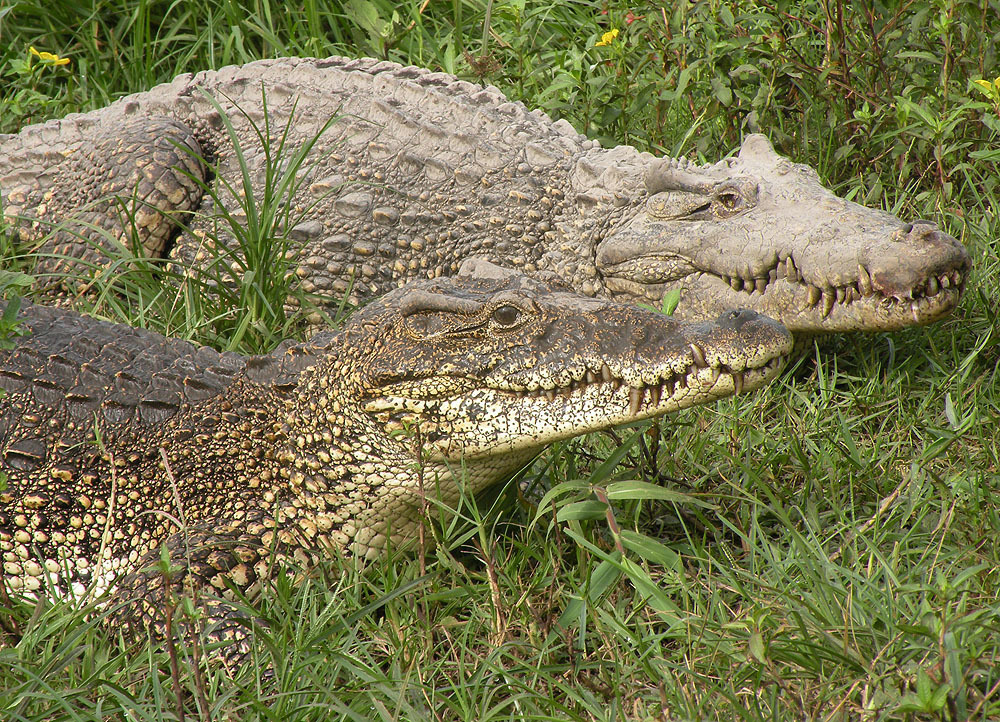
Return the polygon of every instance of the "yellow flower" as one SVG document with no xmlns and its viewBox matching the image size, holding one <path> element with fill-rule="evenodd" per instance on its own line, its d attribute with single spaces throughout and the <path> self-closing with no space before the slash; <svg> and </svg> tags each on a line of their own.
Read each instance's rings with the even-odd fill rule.
<svg viewBox="0 0 1000 722">
<path fill-rule="evenodd" d="M 63 66 L 70 63 L 70 58 L 60 57 L 59 55 L 43 51 L 39 52 L 35 47 L 31 46 L 29 49 L 31 55 L 38 57 L 41 62 L 47 65 L 56 66 Z"/>
<path fill-rule="evenodd" d="M 606 46 L 610 45 L 615 38 L 619 35 L 619 30 L 615 28 L 605 33 L 601 36 L 601 40 L 595 43 L 595 47 L 599 47 Z"/>
<path fill-rule="evenodd" d="M 984 79 L 979 79 L 973 80 L 973 83 L 982 94 L 990 103 L 994 105 L 998 113 L 1000 113 L 1000 75 L 995 80 L 991 81 Z"/>
</svg>

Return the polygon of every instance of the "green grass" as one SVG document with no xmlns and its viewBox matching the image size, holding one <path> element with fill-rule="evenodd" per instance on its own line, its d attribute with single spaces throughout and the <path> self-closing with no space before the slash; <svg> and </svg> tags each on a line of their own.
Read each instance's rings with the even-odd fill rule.
<svg viewBox="0 0 1000 722">
<path fill-rule="evenodd" d="M 966 296 L 954 316 L 933 326 L 887 335 L 852 337 L 813 350 L 779 382 L 754 395 L 676 414 L 636 435 L 629 429 L 556 445 L 511 484 L 434 527 L 438 546 L 381 560 L 363 570 L 332 562 L 297 582 L 279 578 L 255 603 L 261 618 L 254 662 L 228 679 L 217 667 L 197 663 L 183 638 L 173 650 L 180 671 L 171 674 L 171 650 L 114 639 L 85 609 L 0 600 L 0 718 L 14 720 L 324 720 L 997 719 L 1000 715 L 1000 467 L 997 304 L 1000 292 L 997 148 L 1000 108 L 970 81 L 996 76 L 998 16 L 986 2 L 841 3 L 672 3 L 666 9 L 575 2 L 441 3 L 306 0 L 301 3 L 123 0 L 86 4 L 59 1 L 0 5 L 0 132 L 107 102 L 185 72 L 283 54 L 377 55 L 480 78 L 606 142 L 714 160 L 737 145 L 741 133 L 760 127 L 785 154 L 812 165 L 841 194 L 909 218 L 931 218 L 966 243 L 975 263 Z M 241 290 L 208 280 L 177 295 L 164 291 L 161 265 L 123 264 L 96 306 L 103 314 L 230 349 L 266 348 L 297 327 L 280 305 L 283 273 Z M 276 171 L 274 196 L 245 211 L 247 244 L 281 226 L 283 177 Z M 517 484 L 553 490 L 538 509 L 518 502 Z M 66 67 L 29 63 L 28 47 L 72 58 Z M 12 239 L 0 233 L 5 272 L 20 270 Z M 594 45 L 611 26 L 622 32 L 610 46 Z M 0 286 L 24 280 L 0 271 Z M 606 491 L 615 500 L 612 511 L 597 496 Z"/>
</svg>

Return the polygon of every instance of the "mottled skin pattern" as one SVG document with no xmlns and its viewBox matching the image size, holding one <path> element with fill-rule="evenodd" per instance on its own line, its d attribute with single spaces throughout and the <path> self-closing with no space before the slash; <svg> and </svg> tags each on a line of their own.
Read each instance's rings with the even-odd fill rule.
<svg viewBox="0 0 1000 722">
<path fill-rule="evenodd" d="M 481 263 L 468 264 L 477 275 L 413 283 L 359 310 L 342 330 L 256 357 L 223 354 L 141 330 L 101 322 L 64 310 L 26 305 L 19 316 L 26 331 L 12 351 L 0 351 L 0 458 L 10 486 L 0 493 L 0 544 L 5 582 L 12 591 L 36 593 L 49 579 L 60 593 L 113 592 L 114 601 L 141 600 L 121 613 L 126 622 L 162 632 L 165 585 L 158 568 L 162 546 L 179 570 L 173 580 L 176 590 L 223 590 L 228 583 L 248 592 L 284 558 L 307 565 L 324 554 L 343 553 L 371 558 L 387 544 L 406 545 L 417 533 L 423 491 L 453 505 L 463 485 L 470 494 L 507 477 L 552 441 L 672 411 L 757 387 L 776 375 L 791 347 L 791 335 L 778 324 L 751 311 L 728 312 L 714 322 L 686 323 L 639 308 L 567 293 Z M 223 636 L 239 636 L 239 625 L 210 603 L 209 616 L 224 626 Z"/>
<path fill-rule="evenodd" d="M 271 166 L 285 169 L 296 151 L 313 141 L 297 177 L 288 232 L 298 250 L 294 270 L 306 290 L 357 301 L 391 290 L 408 279 L 453 275 L 464 258 L 479 256 L 539 277 L 555 276 L 582 294 L 656 303 L 672 288 L 681 290 L 680 318 L 710 318 L 731 307 L 748 307 L 777 319 L 797 334 L 890 329 L 935 321 L 956 306 L 971 263 L 963 246 L 928 222 L 905 223 L 894 216 L 840 199 L 821 185 L 814 171 L 778 156 L 763 136 L 748 136 L 737 157 L 705 167 L 651 156 L 628 147 L 606 149 L 576 133 L 569 124 L 507 100 L 496 88 L 478 86 L 445 74 L 373 60 L 283 58 L 188 75 L 85 115 L 73 115 L 0 137 L 0 190 L 6 215 L 43 251 L 99 263 L 111 237 L 128 246 L 134 236 L 148 252 L 203 266 L 219 256 L 242 273 L 215 201 L 203 193 L 196 179 L 216 184 L 227 212 L 242 221 L 239 201 L 219 180 L 243 193 L 239 162 L 216 105 L 223 110 L 248 161 L 255 199 L 264 197 L 266 155 L 255 131 L 268 125 L 272 151 L 284 140 L 285 159 Z M 79 264 L 49 259 L 41 269 L 79 274 Z"/>
</svg>

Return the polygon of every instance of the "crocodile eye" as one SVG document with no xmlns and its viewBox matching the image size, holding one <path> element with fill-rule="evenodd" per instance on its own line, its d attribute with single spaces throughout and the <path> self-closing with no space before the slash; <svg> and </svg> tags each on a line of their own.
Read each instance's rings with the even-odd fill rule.
<svg viewBox="0 0 1000 722">
<path fill-rule="evenodd" d="M 740 198 L 738 194 L 732 191 L 723 193 L 719 197 L 719 201 L 723 208 L 727 210 L 734 210 L 740 205 Z"/>
<path fill-rule="evenodd" d="M 492 318 L 495 323 L 502 327 L 513 327 L 521 320 L 522 311 L 514 305 L 506 304 L 496 308 L 492 313 Z"/>
</svg>

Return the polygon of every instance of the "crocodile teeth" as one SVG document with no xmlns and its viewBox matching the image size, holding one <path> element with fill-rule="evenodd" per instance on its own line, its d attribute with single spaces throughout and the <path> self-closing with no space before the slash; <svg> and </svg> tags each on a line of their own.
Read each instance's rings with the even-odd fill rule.
<svg viewBox="0 0 1000 722">
<path fill-rule="evenodd" d="M 645 394 L 645 388 L 643 387 L 638 388 L 632 387 L 629 391 L 630 414 L 634 416 L 638 414 Z"/>
<path fill-rule="evenodd" d="M 943 274 L 939 279 L 940 287 L 946 289 L 951 286 L 951 280 L 948 274 Z"/>
<path fill-rule="evenodd" d="M 874 290 L 870 276 L 867 270 L 863 265 L 859 264 L 858 266 L 859 284 L 859 289 L 863 296 L 869 296 L 873 294 Z"/>
<path fill-rule="evenodd" d="M 815 306 L 819 301 L 822 297 L 822 293 L 820 289 L 816 286 L 810 285 L 808 288 L 808 302 L 810 306 Z"/>
<path fill-rule="evenodd" d="M 700 367 L 704 367 L 708 366 L 703 349 L 695 343 L 690 343 L 689 347 L 692 353 L 695 363 Z"/>
<path fill-rule="evenodd" d="M 601 370 L 601 378 L 605 383 L 609 383 L 613 381 L 614 377 L 607 363 L 604 363 Z"/>
<path fill-rule="evenodd" d="M 722 373 L 721 368 L 717 367 L 712 367 L 712 384 L 716 383 L 720 377 Z"/>
<path fill-rule="evenodd" d="M 766 291 L 767 283 L 767 279 L 759 278 L 755 280 L 755 289 L 758 293 L 762 294 Z"/>
<path fill-rule="evenodd" d="M 734 391 L 736 395 L 741 394 L 743 389 L 744 383 L 744 376 L 743 372 L 733 372 L 732 376 L 734 384 Z"/>
<path fill-rule="evenodd" d="M 588 368 L 585 375 L 585 381 L 588 385 L 594 383 L 598 381 L 598 375 Z"/>
<path fill-rule="evenodd" d="M 826 293 L 824 295 L 824 305 L 822 315 L 824 319 L 828 317 L 837 301 L 837 294 L 831 289 Z"/>
<path fill-rule="evenodd" d="M 927 283 L 927 287 L 925 293 L 926 297 L 932 297 L 937 295 L 940 291 L 940 287 L 937 277 L 931 276 Z"/>
<path fill-rule="evenodd" d="M 743 279 L 738 276 L 733 276 L 730 281 L 731 288 L 735 291 L 739 291 L 743 290 Z"/>
<path fill-rule="evenodd" d="M 793 259 L 790 254 L 785 263 L 786 267 L 786 276 L 790 279 L 797 281 L 798 279 L 798 271 L 794 263 Z"/>
<path fill-rule="evenodd" d="M 853 286 L 849 286 L 846 288 L 845 299 L 847 304 L 852 303 L 860 297 L 858 290 Z"/>
<path fill-rule="evenodd" d="M 843 303 L 846 298 L 846 289 L 843 287 L 836 287 L 836 301 L 839 303 Z"/>
<path fill-rule="evenodd" d="M 555 389 L 547 389 L 543 392 L 545 396 L 549 401 L 554 401 L 556 397 L 556 393 Z"/>
<path fill-rule="evenodd" d="M 660 402 L 663 390 L 661 386 L 649 386 L 650 401 L 653 406 L 657 406 Z"/>
</svg>

